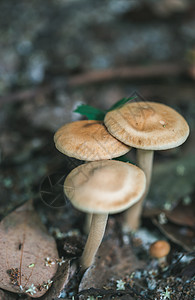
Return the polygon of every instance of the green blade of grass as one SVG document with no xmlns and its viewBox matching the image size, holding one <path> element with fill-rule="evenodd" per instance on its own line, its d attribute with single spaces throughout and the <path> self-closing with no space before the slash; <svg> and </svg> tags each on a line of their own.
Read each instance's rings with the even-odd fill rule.
<svg viewBox="0 0 195 300">
<path fill-rule="evenodd" d="M 86 116 L 89 120 L 98 120 L 103 121 L 104 119 L 105 114 L 106 112 L 91 106 L 82 104 L 83 105 L 79 105 L 74 111 L 74 112 L 79 113 L 82 115 Z"/>
<path fill-rule="evenodd" d="M 85 116 L 90 120 L 96 120 L 103 121 L 106 113 L 110 111 L 118 108 L 122 106 L 126 103 L 130 101 L 135 99 L 137 97 L 131 97 L 127 98 L 123 98 L 118 101 L 113 105 L 112 104 L 111 108 L 106 111 L 101 110 L 96 108 L 95 107 L 83 104 L 78 106 L 74 111 L 75 112 Z"/>
<path fill-rule="evenodd" d="M 135 97 L 123 98 L 115 103 L 116 104 L 112 105 L 108 111 L 109 111 L 113 110 L 122 106 L 126 103 L 130 101 L 135 99 L 136 97 L 137 96 L 133 96 Z"/>
</svg>

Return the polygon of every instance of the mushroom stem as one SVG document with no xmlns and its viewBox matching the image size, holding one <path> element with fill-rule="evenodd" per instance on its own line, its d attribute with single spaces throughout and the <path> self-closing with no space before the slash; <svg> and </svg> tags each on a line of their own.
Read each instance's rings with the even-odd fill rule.
<svg viewBox="0 0 195 300">
<path fill-rule="evenodd" d="M 151 180 L 152 171 L 153 167 L 153 159 L 154 151 L 152 150 L 147 150 L 137 149 L 137 156 L 136 158 L 137 162 L 137 166 L 141 168 L 144 172 L 146 176 L 146 189 L 143 198 L 146 196 L 149 189 L 150 184 Z"/>
<path fill-rule="evenodd" d="M 85 220 L 84 229 L 85 234 L 89 234 L 91 224 L 92 216 L 94 214 L 88 213 L 87 212 Z"/>
<path fill-rule="evenodd" d="M 94 258 L 102 241 L 104 234 L 107 222 L 108 216 L 108 214 L 93 214 L 92 216 L 91 225 L 88 237 L 83 253 L 81 257 L 81 267 L 83 271 L 89 267 L 93 264 Z"/>
<path fill-rule="evenodd" d="M 142 213 L 143 202 L 148 192 L 151 180 L 152 171 L 153 165 L 153 156 L 154 152 L 153 150 L 149 150 L 137 149 L 137 157 L 136 155 L 137 166 L 141 168 L 144 172 L 146 176 L 146 187 L 145 192 L 141 199 L 135 204 L 125 212 L 125 223 L 124 230 L 127 231 L 132 230 L 130 231 L 135 231 L 139 228 L 140 224 L 141 213 Z"/>
<path fill-rule="evenodd" d="M 158 258 L 158 262 L 160 266 L 165 266 L 167 263 L 167 256 L 163 256 L 165 257 Z"/>
</svg>

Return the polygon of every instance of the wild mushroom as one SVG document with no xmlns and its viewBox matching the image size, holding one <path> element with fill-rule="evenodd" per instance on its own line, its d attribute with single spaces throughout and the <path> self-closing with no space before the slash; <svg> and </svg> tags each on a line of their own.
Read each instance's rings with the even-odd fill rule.
<svg viewBox="0 0 195 300">
<path fill-rule="evenodd" d="M 93 161 L 106 159 L 110 159 L 121 156 L 125 154 L 130 151 L 131 147 L 128 146 L 119 141 L 115 138 L 109 133 L 104 125 L 102 121 L 88 120 L 78 121 L 69 123 L 64 125 L 55 133 L 54 138 L 55 145 L 58 150 L 69 157 L 73 157 L 80 160 L 89 161 Z M 89 215 L 88 213 L 84 227 L 84 231 L 88 233 L 90 225 L 91 219 L 90 213 Z"/>
<path fill-rule="evenodd" d="M 168 262 L 166 260 L 171 248 L 169 243 L 167 241 L 163 240 L 158 240 L 150 245 L 150 247 L 149 251 L 151 256 L 158 259 L 160 265 L 164 265 Z"/>
<path fill-rule="evenodd" d="M 82 120 L 80 121 L 72 122 L 64 125 L 55 133 L 54 138 L 55 145 L 58 150 L 69 157 L 73 157 L 80 160 L 89 161 L 93 161 L 106 159 L 110 159 L 121 156 L 125 154 L 130 151 L 131 147 L 124 144 L 115 138 L 109 133 L 104 125 L 102 121 L 88 120 Z"/>
<path fill-rule="evenodd" d="M 93 262 L 94 258 L 103 238 L 109 212 L 110 214 L 118 213 L 128 208 L 137 202 L 143 194 L 145 190 L 146 181 L 144 172 L 136 166 L 123 162 L 111 160 L 101 160 L 103 161 L 88 162 L 90 163 L 81 165 L 70 172 L 65 181 L 64 186 L 65 194 L 76 208 L 84 212 L 92 214 L 92 220 L 89 235 L 81 259 L 81 265 L 83 270 L 87 269 Z"/>
<path fill-rule="evenodd" d="M 119 140 L 128 145 L 137 148 L 137 165 L 145 172 L 147 181 L 145 194 L 139 202 L 126 212 L 125 220 L 126 228 L 136 230 L 139 226 L 143 203 L 144 198 L 145 198 L 149 188 L 151 178 L 153 161 L 153 156 L 154 150 L 164 150 L 173 148 L 179 146 L 185 142 L 189 134 L 189 126 L 183 117 L 173 109 L 163 104 L 151 102 L 133 102 L 125 105 L 120 108 L 108 112 L 105 117 L 104 122 L 109 132 Z"/>
</svg>

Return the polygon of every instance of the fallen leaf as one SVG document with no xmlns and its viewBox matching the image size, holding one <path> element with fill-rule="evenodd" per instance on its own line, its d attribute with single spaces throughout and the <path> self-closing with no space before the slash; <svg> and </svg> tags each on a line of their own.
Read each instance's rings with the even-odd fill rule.
<svg viewBox="0 0 195 300">
<path fill-rule="evenodd" d="M 181 225 L 193 227 L 195 227 L 195 203 L 194 201 L 190 201 L 192 202 L 188 204 L 184 204 L 184 200 L 181 200 L 171 211 L 157 208 L 150 209 L 145 207 L 142 214 L 144 218 L 150 218 L 155 217 L 161 214 L 161 213 L 164 214 L 167 219 L 176 224 Z"/>
<path fill-rule="evenodd" d="M 168 219 L 174 223 L 178 224 L 179 225 L 183 225 L 193 227 L 195 227 L 195 202 L 193 201 L 191 201 L 191 203 L 187 205 L 183 204 L 182 200 L 172 211 L 164 211 L 165 214 Z"/>
<path fill-rule="evenodd" d="M 125 277 L 125 276 L 130 274 L 137 269 L 144 267 L 144 263 L 136 258 L 130 245 L 125 245 L 121 246 L 119 243 L 119 240 L 111 238 L 106 239 L 108 240 L 104 240 L 97 253 L 95 262 L 85 273 L 82 279 L 79 287 L 79 291 L 85 290 L 90 288 L 101 289 L 106 286 L 106 287 L 110 285 L 110 279 L 115 281 Z"/>
<path fill-rule="evenodd" d="M 175 243 L 181 246 L 186 250 L 188 251 L 192 251 L 195 250 L 195 232 L 192 228 L 185 226 L 180 226 L 175 224 L 168 221 L 164 224 L 160 224 L 157 217 L 152 219 L 153 222 L 160 230 L 165 236 Z"/>
<path fill-rule="evenodd" d="M 32 297 L 39 297 L 46 293 L 47 289 L 50 287 L 52 279 L 56 272 L 57 268 L 57 263 L 54 264 L 56 258 L 58 260 L 58 254 L 55 241 L 47 232 L 38 215 L 34 210 L 31 200 L 4 218 L 0 224 L 0 288 L 17 293 L 26 293 Z M 53 262 L 50 264 L 49 259 Z"/>
</svg>

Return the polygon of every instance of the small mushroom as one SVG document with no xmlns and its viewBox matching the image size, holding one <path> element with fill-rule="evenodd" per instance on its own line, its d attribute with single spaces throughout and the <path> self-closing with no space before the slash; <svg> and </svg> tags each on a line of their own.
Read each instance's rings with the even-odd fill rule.
<svg viewBox="0 0 195 300">
<path fill-rule="evenodd" d="M 120 108 L 108 112 L 105 117 L 104 122 L 109 132 L 119 140 L 128 145 L 137 148 L 137 164 L 145 173 L 147 182 L 145 195 L 130 209 L 126 212 L 125 219 L 126 228 L 134 230 L 138 229 L 139 226 L 143 203 L 148 191 L 151 179 L 152 171 L 154 150 L 165 150 L 177 147 L 184 143 L 189 134 L 189 126 L 183 117 L 173 109 L 163 104 L 151 102 L 132 102 L 126 104 Z"/>
<path fill-rule="evenodd" d="M 65 180 L 64 187 L 65 194 L 76 208 L 84 212 L 92 214 L 92 220 L 88 237 L 81 259 L 81 265 L 83 270 L 87 269 L 92 263 L 93 265 L 94 258 L 103 238 L 109 212 L 110 214 L 118 213 L 128 208 L 137 202 L 143 194 L 145 190 L 146 181 L 144 172 L 136 166 L 123 162 L 111 160 L 103 160 L 101 161 L 89 162 L 88 164 L 84 164 L 72 170 Z"/>
<path fill-rule="evenodd" d="M 169 243 L 167 241 L 163 240 L 159 240 L 151 244 L 149 251 L 151 256 L 158 259 L 160 265 L 166 265 L 167 261 L 167 256 L 169 253 L 171 248 Z"/>
</svg>

